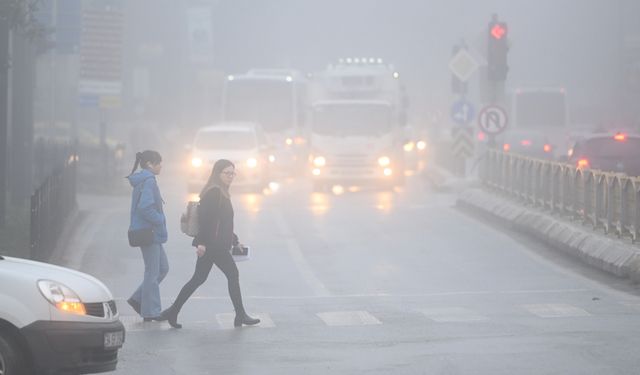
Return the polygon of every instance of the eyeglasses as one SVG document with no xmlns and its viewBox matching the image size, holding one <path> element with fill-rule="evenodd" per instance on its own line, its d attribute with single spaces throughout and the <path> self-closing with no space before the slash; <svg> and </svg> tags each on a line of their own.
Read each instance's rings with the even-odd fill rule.
<svg viewBox="0 0 640 375">
<path fill-rule="evenodd" d="M 236 172 L 230 171 L 228 172 L 222 172 L 220 173 L 228 177 L 234 177 L 236 176 Z"/>
</svg>

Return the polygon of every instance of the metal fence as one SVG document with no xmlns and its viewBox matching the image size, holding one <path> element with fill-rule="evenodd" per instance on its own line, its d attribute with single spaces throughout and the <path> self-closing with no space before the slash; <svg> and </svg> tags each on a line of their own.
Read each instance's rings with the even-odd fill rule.
<svg viewBox="0 0 640 375">
<path fill-rule="evenodd" d="M 77 154 L 72 153 L 68 158 L 63 166 L 54 171 L 35 192 L 31 197 L 31 212 L 30 235 L 31 259 L 43 261 L 48 261 L 70 215 L 76 206 L 76 186 Z"/>
<path fill-rule="evenodd" d="M 583 170 L 569 164 L 536 159 L 495 150 L 489 150 L 480 172 L 481 179 L 489 186 L 509 196 L 536 207 L 567 216 L 595 229 L 603 229 L 605 233 L 613 233 L 620 237 L 628 237 L 634 242 L 638 241 L 640 234 L 640 177 L 632 177 L 618 173 L 612 173 L 595 170 Z"/>
</svg>

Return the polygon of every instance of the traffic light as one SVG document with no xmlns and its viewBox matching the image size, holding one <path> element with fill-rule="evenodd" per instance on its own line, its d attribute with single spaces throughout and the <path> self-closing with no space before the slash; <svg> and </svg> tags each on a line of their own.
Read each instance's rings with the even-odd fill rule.
<svg viewBox="0 0 640 375">
<path fill-rule="evenodd" d="M 507 56 L 509 48 L 508 43 L 508 28 L 506 22 L 500 22 L 495 19 L 488 24 L 488 77 L 492 81 L 502 81 L 506 80 L 507 75 L 509 68 L 507 62 Z"/>
</svg>

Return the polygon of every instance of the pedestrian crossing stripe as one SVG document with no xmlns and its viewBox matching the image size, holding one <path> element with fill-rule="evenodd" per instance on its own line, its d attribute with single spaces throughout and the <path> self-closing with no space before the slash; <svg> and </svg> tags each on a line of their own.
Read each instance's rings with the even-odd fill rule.
<svg viewBox="0 0 640 375">
<path fill-rule="evenodd" d="M 587 311 L 577 307 L 567 304 L 531 304 L 521 306 L 531 313 L 537 316 L 544 318 L 551 318 L 574 317 L 581 317 L 592 316 Z"/>
<path fill-rule="evenodd" d="M 480 322 L 490 320 L 487 317 L 476 313 L 474 311 L 463 308 L 453 307 L 446 307 L 444 308 L 430 308 L 421 310 L 422 313 L 428 318 L 436 322 L 444 323 L 445 322 Z"/>
<path fill-rule="evenodd" d="M 430 307 L 417 310 L 430 320 L 437 323 L 480 323 L 490 321 L 491 318 L 470 309 L 459 307 Z M 353 311 L 338 311 L 320 312 L 315 314 L 325 325 L 330 327 L 349 326 L 382 325 L 384 323 L 369 312 L 361 310 Z M 583 309 L 569 304 L 559 303 L 555 304 L 534 304 L 518 305 L 519 308 L 539 318 L 557 318 L 588 317 L 593 315 Z M 158 331 L 171 329 L 168 324 L 159 324 L 155 322 L 143 322 L 141 317 L 134 315 L 120 315 L 120 320 L 128 332 L 145 331 Z M 217 313 L 215 317 L 215 322 L 211 320 L 196 320 L 180 322 L 193 325 L 205 325 L 216 324 L 221 329 L 233 329 L 234 313 Z M 250 314 L 262 320 L 256 327 L 262 328 L 273 328 L 277 326 L 268 312 Z M 620 304 L 633 308 L 640 308 L 640 303 L 625 303 Z"/>
<path fill-rule="evenodd" d="M 372 325 L 380 325 L 382 322 L 366 311 L 338 311 L 336 312 L 324 312 L 315 314 L 328 326 L 349 326 Z"/>
</svg>

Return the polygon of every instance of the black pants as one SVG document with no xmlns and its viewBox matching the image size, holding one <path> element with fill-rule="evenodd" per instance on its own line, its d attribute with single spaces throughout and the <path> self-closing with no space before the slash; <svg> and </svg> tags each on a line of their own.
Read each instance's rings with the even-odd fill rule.
<svg viewBox="0 0 640 375">
<path fill-rule="evenodd" d="M 237 267 L 233 258 L 229 251 L 222 251 L 215 249 L 207 249 L 204 255 L 197 259 L 195 271 L 191 279 L 182 288 L 172 307 L 178 311 L 199 286 L 205 282 L 214 263 L 225 275 L 228 282 L 228 291 L 237 315 L 243 315 L 245 312 L 242 301 L 239 280 L 239 273 Z"/>
</svg>

